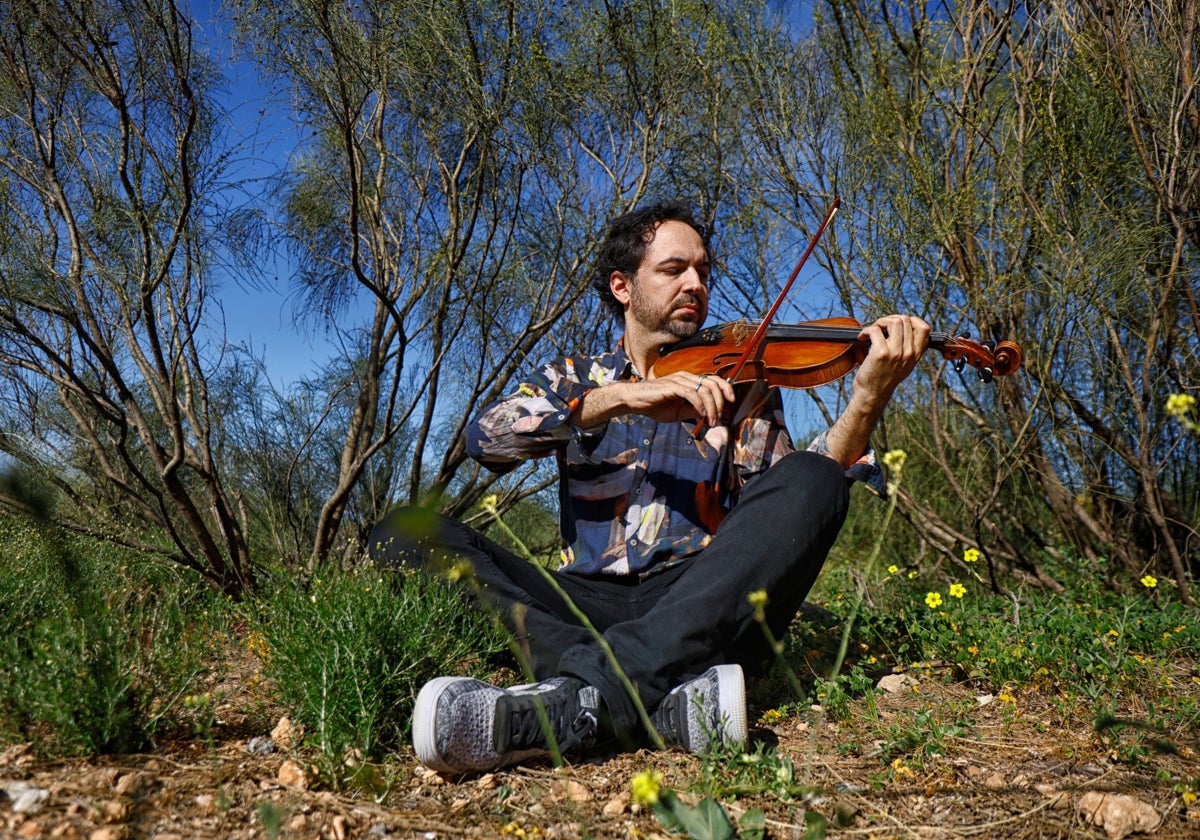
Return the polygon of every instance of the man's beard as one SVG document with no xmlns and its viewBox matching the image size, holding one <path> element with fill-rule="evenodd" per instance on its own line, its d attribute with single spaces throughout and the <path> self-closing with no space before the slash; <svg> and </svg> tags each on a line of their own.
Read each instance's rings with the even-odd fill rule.
<svg viewBox="0 0 1200 840">
<path fill-rule="evenodd" d="M 630 310 L 635 320 L 648 330 L 661 334 L 665 334 L 681 340 L 690 337 L 696 333 L 703 322 L 706 311 L 704 304 L 696 295 L 683 294 L 674 299 L 664 313 L 652 310 L 639 291 L 635 282 L 630 289 Z M 670 316 L 676 309 L 688 305 L 695 306 L 698 317 L 694 320 L 682 320 L 674 319 Z"/>
</svg>

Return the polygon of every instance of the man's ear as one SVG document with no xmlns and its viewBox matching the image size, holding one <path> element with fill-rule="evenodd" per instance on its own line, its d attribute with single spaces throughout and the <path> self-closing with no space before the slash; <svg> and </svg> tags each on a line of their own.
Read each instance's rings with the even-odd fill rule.
<svg viewBox="0 0 1200 840">
<path fill-rule="evenodd" d="M 610 275 L 609 282 L 611 291 L 616 300 L 624 306 L 628 305 L 631 298 L 631 292 L 630 287 L 633 280 L 622 272 L 615 271 Z"/>
</svg>

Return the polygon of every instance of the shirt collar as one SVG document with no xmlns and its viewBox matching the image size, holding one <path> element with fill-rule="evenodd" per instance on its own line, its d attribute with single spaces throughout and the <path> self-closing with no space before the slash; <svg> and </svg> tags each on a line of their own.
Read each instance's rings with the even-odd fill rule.
<svg viewBox="0 0 1200 840">
<path fill-rule="evenodd" d="M 618 341 L 616 346 L 612 354 L 612 367 L 616 381 L 635 378 L 639 379 L 644 378 L 635 368 L 624 347 L 624 335 Z"/>
</svg>

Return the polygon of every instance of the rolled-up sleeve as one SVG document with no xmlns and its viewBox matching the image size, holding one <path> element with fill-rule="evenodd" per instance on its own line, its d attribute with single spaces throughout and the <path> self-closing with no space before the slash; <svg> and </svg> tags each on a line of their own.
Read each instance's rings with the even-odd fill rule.
<svg viewBox="0 0 1200 840">
<path fill-rule="evenodd" d="M 881 495 L 885 493 L 885 478 L 882 468 L 878 463 L 873 449 L 868 448 L 865 453 L 845 470 L 847 478 L 854 481 L 862 481 Z M 813 440 L 808 447 L 808 451 L 824 455 L 828 457 L 833 457 L 828 447 L 827 442 L 828 431 L 824 431 Z"/>
</svg>

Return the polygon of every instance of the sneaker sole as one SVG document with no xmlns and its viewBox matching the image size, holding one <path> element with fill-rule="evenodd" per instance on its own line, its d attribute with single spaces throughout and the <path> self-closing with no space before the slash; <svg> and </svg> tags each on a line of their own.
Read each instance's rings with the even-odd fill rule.
<svg viewBox="0 0 1200 840">
<path fill-rule="evenodd" d="M 456 769 L 449 766 L 437 750 L 435 733 L 438 702 L 446 688 L 460 679 L 455 677 L 440 677 L 427 682 L 420 691 L 415 701 L 412 721 L 413 745 L 418 761 L 428 768 L 442 772 L 452 772 Z"/>
<path fill-rule="evenodd" d="M 742 668 L 738 664 L 714 666 L 718 673 L 718 686 L 719 708 L 722 714 L 721 724 L 724 744 L 743 744 L 746 740 L 748 731 L 745 686 Z"/>
</svg>

